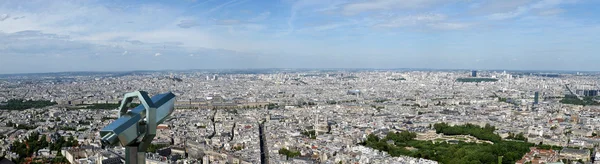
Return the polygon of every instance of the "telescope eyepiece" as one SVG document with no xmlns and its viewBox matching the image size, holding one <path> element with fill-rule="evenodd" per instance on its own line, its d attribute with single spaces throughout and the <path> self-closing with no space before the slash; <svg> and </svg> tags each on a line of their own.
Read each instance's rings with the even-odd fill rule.
<svg viewBox="0 0 600 164">
<path fill-rule="evenodd" d="M 112 145 L 117 143 L 118 141 L 118 136 L 114 133 L 111 132 L 103 136 L 102 137 L 101 141 L 103 145 Z"/>
</svg>

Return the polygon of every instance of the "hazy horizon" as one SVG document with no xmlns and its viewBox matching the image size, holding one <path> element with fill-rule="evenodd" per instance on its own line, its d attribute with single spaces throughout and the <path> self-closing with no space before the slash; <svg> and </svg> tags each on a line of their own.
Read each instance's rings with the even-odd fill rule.
<svg viewBox="0 0 600 164">
<path fill-rule="evenodd" d="M 206 0 L 154 1 L 81 1 L 77 0 L 57 1 L 29 1 L 7 0 L 0 3 L 0 74 L 94 71 L 99 72 L 146 70 L 239 69 L 282 68 L 369 68 L 382 69 L 409 68 L 499 70 L 545 70 L 600 71 L 600 66 L 593 61 L 600 61 L 599 51 L 600 35 L 600 12 L 594 9 L 600 2 L 591 0 L 506 0 L 502 1 L 424 0 L 374 0 L 370 1 L 352 0 L 291 0 L 269 1 L 234 0 L 226 1 Z"/>
<path fill-rule="evenodd" d="M 577 72 L 586 73 L 600 73 L 600 71 L 572 70 L 528 70 L 520 69 L 522 70 L 514 69 L 471 69 L 449 68 L 212 68 L 210 69 L 162 69 L 150 70 L 152 69 L 144 70 L 128 70 L 106 71 L 87 70 L 79 71 L 70 71 L 48 72 L 38 72 L 16 73 L 0 73 L 0 75 L 42 74 L 50 74 L 73 73 L 122 73 L 145 72 L 175 72 L 198 71 L 206 71 L 210 72 L 213 71 L 217 72 L 222 71 L 226 72 L 229 71 L 249 71 L 256 70 L 254 71 L 269 70 L 279 70 L 283 71 L 287 70 L 292 71 L 357 71 L 355 70 L 363 71 L 367 71 L 371 70 L 376 71 L 439 71 L 461 71 L 468 72 L 472 71 L 487 72 L 496 72 L 500 71 L 513 72 L 525 72 L 548 73 L 573 73 Z"/>
</svg>

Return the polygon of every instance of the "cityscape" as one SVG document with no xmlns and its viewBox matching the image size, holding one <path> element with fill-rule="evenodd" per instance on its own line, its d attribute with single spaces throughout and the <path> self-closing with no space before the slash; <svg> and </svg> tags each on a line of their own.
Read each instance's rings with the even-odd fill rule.
<svg viewBox="0 0 600 164">
<path fill-rule="evenodd" d="M 600 164 L 600 29 L 600 0 L 0 0 L 0 164 Z"/>
<path fill-rule="evenodd" d="M 170 91 L 176 95 L 175 112 L 157 127 L 157 133 L 146 155 L 146 163 L 460 163 L 593 163 L 600 160 L 599 143 L 600 106 L 597 81 L 600 75 L 592 72 L 558 72 L 462 70 L 409 70 L 339 69 L 321 70 L 299 69 L 259 69 L 255 70 L 201 70 L 179 71 L 88 72 L 1 75 L 0 84 L 0 119 L 1 155 L 15 163 L 121 163 L 125 155 L 124 148 L 119 146 L 103 146 L 98 131 L 118 117 L 118 106 L 125 93 L 140 90 L 146 91 L 151 95 Z"/>
</svg>

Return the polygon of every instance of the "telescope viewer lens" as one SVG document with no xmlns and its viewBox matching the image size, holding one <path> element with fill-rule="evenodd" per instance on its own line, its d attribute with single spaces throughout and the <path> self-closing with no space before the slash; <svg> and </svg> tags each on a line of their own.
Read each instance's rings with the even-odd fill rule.
<svg viewBox="0 0 600 164">
<path fill-rule="evenodd" d="M 108 134 L 103 137 L 102 138 L 102 144 L 105 145 L 112 145 L 117 143 L 118 137 L 117 135 L 113 133 L 110 133 Z"/>
</svg>

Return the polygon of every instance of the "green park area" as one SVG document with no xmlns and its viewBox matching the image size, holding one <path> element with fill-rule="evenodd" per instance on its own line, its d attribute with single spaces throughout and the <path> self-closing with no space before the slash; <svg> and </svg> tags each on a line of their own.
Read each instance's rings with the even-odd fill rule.
<svg viewBox="0 0 600 164">
<path fill-rule="evenodd" d="M 473 82 L 477 83 L 482 82 L 494 82 L 498 81 L 498 79 L 492 78 L 459 78 L 455 80 L 458 82 Z"/>
<path fill-rule="evenodd" d="M 37 132 L 33 132 L 29 137 L 22 141 L 16 140 L 11 144 L 10 149 L 19 155 L 19 159 L 11 159 L 16 163 L 68 163 L 67 159 L 60 153 L 61 147 L 68 147 L 77 146 L 78 144 L 77 140 L 71 135 L 66 141 L 65 138 L 59 135 L 58 134 L 56 142 L 51 143 L 47 141 L 46 135 L 41 135 Z M 47 148 L 52 151 L 57 151 L 59 152 L 58 156 L 52 159 L 42 159 L 31 162 L 27 162 L 25 158 L 35 156 L 38 150 L 42 149 Z"/>
<path fill-rule="evenodd" d="M 33 108 L 41 108 L 49 106 L 55 105 L 58 103 L 45 100 L 31 100 L 15 99 L 11 99 L 6 102 L 0 103 L 0 109 L 15 110 L 23 110 Z"/>
<path fill-rule="evenodd" d="M 278 153 L 286 156 L 286 158 L 292 158 L 300 156 L 300 152 L 299 151 L 289 150 L 285 148 L 281 148 L 278 152 Z"/>
<path fill-rule="evenodd" d="M 522 158 L 525 153 L 529 152 L 529 148 L 536 145 L 530 143 L 514 141 L 503 140 L 499 135 L 494 133 L 496 127 L 488 125 L 483 127 L 469 124 L 457 126 L 450 126 L 445 123 L 438 123 L 433 126 L 437 133 L 441 133 L 447 135 L 470 135 L 479 139 L 493 142 L 493 144 L 487 143 L 469 143 L 460 141 L 452 143 L 415 140 L 416 133 L 406 131 L 395 133 L 390 132 L 384 138 L 380 138 L 375 135 L 370 134 L 365 142 L 361 143 L 362 145 L 386 152 L 393 156 L 408 156 L 428 159 L 448 164 L 456 163 L 467 164 L 491 163 L 496 164 L 501 157 L 502 163 L 509 164 L 513 164 L 517 161 Z M 513 139 L 522 139 L 520 135 L 513 135 Z"/>
<path fill-rule="evenodd" d="M 567 104 L 577 105 L 590 106 L 600 105 L 600 103 L 595 100 L 596 99 L 599 97 L 593 97 L 587 96 L 589 97 L 584 97 L 581 99 L 580 100 L 577 96 L 571 95 L 566 95 L 562 100 L 561 98 L 560 103 Z"/>
<path fill-rule="evenodd" d="M 120 103 L 96 103 L 94 104 L 83 104 L 72 107 L 69 109 L 115 109 L 120 107 Z M 141 104 L 134 103 L 130 103 L 132 104 L 129 104 L 129 108 L 134 108 Z"/>
<path fill-rule="evenodd" d="M 403 81 L 407 79 L 404 78 L 392 78 L 387 80 L 396 81 Z"/>
</svg>

